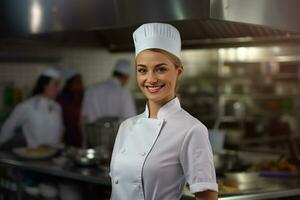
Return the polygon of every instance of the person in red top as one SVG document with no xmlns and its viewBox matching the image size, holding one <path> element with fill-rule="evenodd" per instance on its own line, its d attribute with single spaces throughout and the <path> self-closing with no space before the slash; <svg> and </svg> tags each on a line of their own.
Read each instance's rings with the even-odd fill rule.
<svg viewBox="0 0 300 200">
<path fill-rule="evenodd" d="M 57 99 L 62 108 L 63 117 L 65 129 L 64 140 L 64 144 L 77 147 L 81 147 L 83 142 L 82 137 L 80 126 L 80 118 L 81 106 L 83 97 L 84 89 L 82 78 L 78 71 L 73 68 L 69 68 L 66 73 L 65 78 L 65 84 L 61 93 Z"/>
</svg>

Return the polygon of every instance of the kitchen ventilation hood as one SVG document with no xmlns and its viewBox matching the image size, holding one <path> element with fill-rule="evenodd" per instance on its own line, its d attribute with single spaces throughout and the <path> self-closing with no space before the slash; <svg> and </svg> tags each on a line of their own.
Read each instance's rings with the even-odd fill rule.
<svg viewBox="0 0 300 200">
<path fill-rule="evenodd" d="M 300 39 L 300 10 L 300 0 L 125 0 L 49 0 L 2 0 L 0 4 L 1 25 L 0 42 L 5 45 L 12 43 L 21 44 L 59 44 L 66 45 L 70 44 L 103 45 L 111 50 L 127 50 L 132 48 L 131 34 L 138 25 L 145 22 L 168 22 L 177 27 L 181 33 L 184 48 L 219 46 L 273 42 L 289 42 L 298 43 Z"/>
</svg>

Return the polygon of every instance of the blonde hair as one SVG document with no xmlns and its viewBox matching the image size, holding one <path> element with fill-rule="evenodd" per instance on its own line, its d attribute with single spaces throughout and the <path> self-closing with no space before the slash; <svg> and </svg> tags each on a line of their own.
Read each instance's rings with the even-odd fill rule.
<svg viewBox="0 0 300 200">
<path fill-rule="evenodd" d="M 147 49 L 154 52 L 156 52 L 161 53 L 168 57 L 175 66 L 177 68 L 179 68 L 182 64 L 181 60 L 176 56 L 171 53 L 170 53 L 167 51 L 161 49 L 155 48 L 150 48 L 152 49 Z"/>
</svg>

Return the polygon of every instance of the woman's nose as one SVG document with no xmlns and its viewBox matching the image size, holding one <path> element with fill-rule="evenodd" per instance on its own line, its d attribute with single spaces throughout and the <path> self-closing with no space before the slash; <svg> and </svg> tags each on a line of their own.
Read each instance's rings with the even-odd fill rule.
<svg viewBox="0 0 300 200">
<path fill-rule="evenodd" d="M 147 78 L 149 80 L 146 80 L 150 83 L 156 83 L 158 80 L 156 75 L 154 75 L 156 74 L 152 72 L 150 73 L 149 74 Z"/>
</svg>

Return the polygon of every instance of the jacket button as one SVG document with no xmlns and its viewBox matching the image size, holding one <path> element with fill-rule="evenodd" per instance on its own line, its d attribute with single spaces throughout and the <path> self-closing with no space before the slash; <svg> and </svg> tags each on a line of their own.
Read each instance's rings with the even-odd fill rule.
<svg viewBox="0 0 300 200">
<path fill-rule="evenodd" d="M 119 183 L 119 179 L 117 178 L 115 178 L 114 181 L 115 184 L 118 184 Z"/>
<path fill-rule="evenodd" d="M 142 152 L 141 155 L 144 156 L 146 155 L 146 152 Z"/>
<path fill-rule="evenodd" d="M 124 148 L 120 150 L 121 153 L 125 153 L 126 149 Z"/>
</svg>

